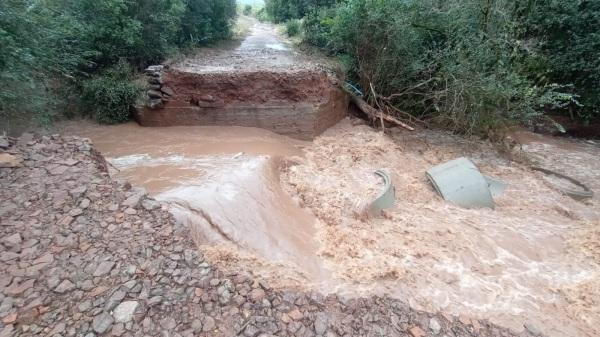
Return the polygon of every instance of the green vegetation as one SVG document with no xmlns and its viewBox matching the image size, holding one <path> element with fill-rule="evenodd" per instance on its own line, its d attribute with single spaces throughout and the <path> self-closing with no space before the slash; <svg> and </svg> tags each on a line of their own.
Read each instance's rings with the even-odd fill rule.
<svg viewBox="0 0 600 337">
<path fill-rule="evenodd" d="M 300 0 L 267 0 L 265 7 L 269 18 L 276 23 L 302 17 L 305 40 L 342 59 L 347 68 L 349 77 L 363 92 L 369 103 L 408 121 L 427 120 L 459 132 L 486 134 L 509 123 L 544 119 L 550 113 L 570 114 L 584 121 L 599 117 L 600 106 L 600 0 L 557 0 L 547 1 L 525 0 L 342 0 L 338 1 Z"/>
<path fill-rule="evenodd" d="M 139 92 L 142 88 L 137 85 L 133 80 L 134 71 L 128 63 L 124 62 L 119 62 L 118 64 L 105 70 L 99 74 L 88 80 L 83 82 L 82 89 L 82 103 L 86 108 L 98 122 L 109 124 L 123 122 L 129 120 L 132 106 L 134 105 Z"/>
<path fill-rule="evenodd" d="M 291 19 L 285 23 L 285 28 L 287 35 L 291 37 L 299 35 L 301 32 L 302 22 L 298 19 Z"/>
<path fill-rule="evenodd" d="M 59 111 L 71 110 L 75 108 L 90 109 L 98 120 L 104 122 L 122 122 L 127 116 L 138 89 L 132 82 L 133 76 L 128 64 L 137 69 L 159 62 L 169 55 L 183 48 L 188 48 L 229 37 L 232 20 L 235 16 L 235 0 L 81 0 L 75 1 L 53 0 L 2 0 L 0 4 L 0 79 L 3 87 L 0 91 L 0 119 L 4 121 L 21 116 L 48 121 Z"/>
<path fill-rule="evenodd" d="M 268 14 L 265 7 L 261 7 L 256 13 L 256 17 L 260 22 L 264 22 L 271 21 L 271 19 Z"/>
<path fill-rule="evenodd" d="M 247 3 L 244 7 L 243 11 L 243 15 L 244 15 L 248 16 L 252 14 L 252 5 L 248 4 Z"/>
</svg>

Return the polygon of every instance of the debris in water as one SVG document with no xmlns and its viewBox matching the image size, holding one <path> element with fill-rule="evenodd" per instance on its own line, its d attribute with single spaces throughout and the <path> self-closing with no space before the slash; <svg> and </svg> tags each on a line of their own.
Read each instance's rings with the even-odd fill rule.
<svg viewBox="0 0 600 337">
<path fill-rule="evenodd" d="M 382 170 L 378 170 L 374 173 L 383 178 L 384 182 L 384 187 L 382 191 L 371 204 L 369 208 L 369 214 L 373 216 L 379 216 L 382 210 L 393 206 L 395 199 L 395 188 L 392 183 L 391 179 L 388 173 Z"/>
<path fill-rule="evenodd" d="M 483 176 L 476 166 L 467 158 L 461 157 L 433 167 L 427 170 L 426 174 L 428 178 L 432 183 L 439 194 L 446 200 L 465 208 L 495 208 L 493 196 L 501 194 L 505 187 L 504 183 L 495 179 Z"/>
<path fill-rule="evenodd" d="M 592 198 L 594 194 L 592 190 L 584 184 L 577 180 L 571 177 L 561 174 L 557 172 L 539 167 L 532 167 L 533 170 L 545 173 L 548 177 L 547 181 L 553 186 L 565 194 L 574 199 L 579 201 Z M 557 179 L 551 179 L 553 178 L 559 178 Z"/>
</svg>

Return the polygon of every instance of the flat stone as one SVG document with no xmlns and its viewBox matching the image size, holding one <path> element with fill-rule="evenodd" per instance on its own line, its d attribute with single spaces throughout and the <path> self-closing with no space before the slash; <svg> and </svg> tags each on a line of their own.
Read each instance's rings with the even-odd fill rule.
<svg viewBox="0 0 600 337">
<path fill-rule="evenodd" d="M 326 314 L 321 312 L 316 314 L 314 325 L 316 334 L 318 335 L 322 335 L 326 332 L 328 325 L 328 319 Z"/>
<path fill-rule="evenodd" d="M 439 334 L 441 330 L 441 326 L 438 320 L 434 317 L 435 318 L 431 318 L 429 322 L 429 327 L 434 334 Z"/>
<path fill-rule="evenodd" d="M 216 324 L 214 319 L 213 318 L 209 316 L 205 316 L 202 323 L 203 324 L 202 329 L 203 332 L 208 332 L 212 331 L 216 328 Z"/>
<path fill-rule="evenodd" d="M 252 301 L 256 302 L 260 302 L 265 297 L 265 293 L 263 289 L 259 288 L 255 288 L 257 289 L 253 289 L 250 293 L 250 297 Z"/>
<path fill-rule="evenodd" d="M 127 292 L 120 289 L 119 289 L 112 293 L 112 294 L 107 300 L 104 307 L 106 311 L 108 311 L 112 310 L 126 297 L 127 293 Z"/>
<path fill-rule="evenodd" d="M 66 227 L 70 225 L 73 221 L 74 219 L 72 216 L 68 215 L 66 216 L 65 216 L 60 220 L 58 221 L 57 225 L 62 227 Z"/>
<path fill-rule="evenodd" d="M 194 332 L 198 332 L 201 331 L 202 327 L 202 322 L 198 319 L 194 319 L 191 324 L 191 327 Z"/>
<path fill-rule="evenodd" d="M 421 329 L 420 327 L 416 326 L 415 326 L 408 329 L 408 333 L 413 337 L 422 337 L 426 336 L 426 332 Z"/>
<path fill-rule="evenodd" d="M 160 204 L 157 202 L 153 200 L 149 199 L 144 199 L 142 202 L 142 207 L 147 210 L 152 210 L 156 209 L 160 207 Z"/>
<path fill-rule="evenodd" d="M 160 90 L 165 94 L 169 96 L 173 96 L 174 94 L 173 88 L 172 90 L 171 88 L 167 86 L 162 86 Z"/>
<path fill-rule="evenodd" d="M 96 316 L 95 316 L 92 322 L 92 327 L 95 332 L 99 334 L 101 334 L 109 330 L 112 326 L 114 322 L 114 318 L 109 314 L 105 312 L 104 312 L 100 314 Z"/>
<path fill-rule="evenodd" d="M 32 265 L 42 265 L 44 266 L 54 262 L 54 255 L 51 253 L 47 253 L 37 258 L 36 260 L 32 261 Z"/>
<path fill-rule="evenodd" d="M 0 329 L 0 337 L 9 337 L 13 336 L 14 326 L 11 324 L 5 326 L 4 327 L 1 331 Z"/>
<path fill-rule="evenodd" d="M 10 168 L 21 167 L 22 165 L 23 160 L 21 157 L 7 153 L 0 153 L 0 168 Z"/>
<path fill-rule="evenodd" d="M 131 208 L 136 208 L 139 204 L 141 199 L 144 195 L 140 193 L 136 194 L 135 194 L 129 197 L 124 201 L 123 201 L 122 205 L 127 206 Z"/>
<path fill-rule="evenodd" d="M 19 254 L 13 252 L 3 251 L 5 252 L 0 252 L 0 261 L 5 262 L 17 259 L 19 256 Z"/>
<path fill-rule="evenodd" d="M 17 317 L 17 313 L 12 313 L 2 319 L 2 322 L 5 324 L 12 324 L 16 322 L 18 315 Z"/>
<path fill-rule="evenodd" d="M 164 65 L 150 65 L 144 70 L 147 72 L 161 72 L 164 67 Z"/>
<path fill-rule="evenodd" d="M 137 211 L 133 208 L 129 207 L 131 208 L 127 208 L 124 212 L 124 213 L 129 215 L 133 215 L 137 214 Z"/>
<path fill-rule="evenodd" d="M 0 136 L 0 148 L 5 149 L 9 147 L 10 145 L 7 137 L 5 136 Z"/>
<path fill-rule="evenodd" d="M 22 242 L 22 238 L 20 234 L 18 233 L 14 233 L 13 235 L 7 236 L 2 239 L 2 243 L 7 246 L 10 247 L 15 247 L 19 246 Z"/>
<path fill-rule="evenodd" d="M 465 325 L 470 325 L 471 323 L 471 319 L 468 317 L 464 315 L 459 315 L 459 321 Z"/>
<path fill-rule="evenodd" d="M 68 169 L 69 167 L 67 166 L 62 165 L 55 167 L 50 170 L 49 173 L 52 175 L 61 175 L 65 173 Z"/>
<path fill-rule="evenodd" d="M 83 209 L 84 209 L 88 208 L 90 204 L 90 200 L 86 198 L 85 198 L 80 202 L 79 207 Z"/>
<path fill-rule="evenodd" d="M 161 296 L 155 296 L 147 300 L 147 305 L 151 307 L 152 306 L 159 304 L 163 301 L 163 297 Z"/>
<path fill-rule="evenodd" d="M 76 217 L 82 214 L 83 212 L 83 210 L 79 208 L 76 208 L 72 209 L 69 213 L 70 216 L 75 217 Z"/>
<path fill-rule="evenodd" d="M 126 323 L 132 320 L 136 309 L 138 308 L 139 304 L 137 301 L 124 301 L 117 306 L 113 311 L 113 315 L 115 322 L 120 323 Z"/>
<path fill-rule="evenodd" d="M 62 294 L 72 290 L 76 288 L 75 284 L 74 284 L 70 281 L 66 279 L 65 278 L 54 290 L 54 291 L 60 294 Z"/>
<path fill-rule="evenodd" d="M 17 295 L 21 294 L 30 288 L 32 288 L 35 282 L 35 280 L 34 279 L 30 279 L 25 281 L 18 284 L 17 284 L 15 280 L 11 285 L 4 290 L 5 293 L 12 296 L 13 295 Z"/>
<path fill-rule="evenodd" d="M 289 317 L 296 321 L 301 319 L 305 316 L 297 309 L 295 309 L 288 313 L 288 315 Z"/>
<path fill-rule="evenodd" d="M 60 164 L 68 166 L 73 166 L 79 163 L 81 161 L 72 158 L 68 158 L 70 159 L 63 160 L 59 162 Z"/>
<path fill-rule="evenodd" d="M 148 82 L 151 84 L 162 84 L 163 82 L 162 78 L 160 77 L 153 77 L 148 80 Z"/>
<path fill-rule="evenodd" d="M 147 105 L 149 109 L 160 109 L 164 107 L 164 103 L 162 99 L 152 99 L 150 100 L 149 101 Z"/>
<path fill-rule="evenodd" d="M 108 274 L 111 271 L 115 264 L 115 262 L 109 261 L 104 261 L 100 263 L 92 275 L 96 277 L 101 276 Z"/>
<path fill-rule="evenodd" d="M 63 334 L 66 328 L 66 324 L 63 322 L 59 322 L 59 323 L 55 325 L 53 329 L 48 333 L 48 336 L 52 336 L 59 335 Z"/>
<path fill-rule="evenodd" d="M 159 324 L 163 329 L 171 331 L 172 330 L 177 326 L 177 324 L 174 318 L 170 317 L 168 317 L 161 319 L 159 322 Z"/>
<path fill-rule="evenodd" d="M 70 194 L 74 197 L 78 197 L 83 194 L 87 191 L 87 187 L 86 185 L 82 185 L 80 186 L 70 190 L 69 193 Z"/>
<path fill-rule="evenodd" d="M 542 335 L 541 331 L 535 326 L 530 322 L 526 322 L 524 325 L 524 328 L 530 332 L 532 334 L 537 336 L 538 335 Z"/>
<path fill-rule="evenodd" d="M 150 98 L 160 98 L 162 97 L 162 93 L 159 91 L 153 90 L 149 90 L 148 89 L 147 94 Z"/>
</svg>

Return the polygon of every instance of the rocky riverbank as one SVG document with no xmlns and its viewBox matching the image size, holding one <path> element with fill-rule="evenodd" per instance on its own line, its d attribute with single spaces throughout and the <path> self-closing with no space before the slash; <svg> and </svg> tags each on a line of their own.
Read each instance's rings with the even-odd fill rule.
<svg viewBox="0 0 600 337">
<path fill-rule="evenodd" d="M 209 265 L 191 240 L 187 228 L 177 225 L 163 207 L 129 184 L 112 180 L 107 173 L 107 164 L 87 140 L 74 137 L 53 136 L 37 137 L 27 135 L 19 139 L 11 139 L 4 153 L 13 162 L 0 170 L 0 336 L 272 336 L 461 336 L 534 336 L 536 329 L 532 327 L 517 335 L 487 322 L 416 311 L 400 300 L 376 297 L 356 299 L 291 290 L 270 288 L 268 284 L 242 274 L 225 274 Z"/>
</svg>

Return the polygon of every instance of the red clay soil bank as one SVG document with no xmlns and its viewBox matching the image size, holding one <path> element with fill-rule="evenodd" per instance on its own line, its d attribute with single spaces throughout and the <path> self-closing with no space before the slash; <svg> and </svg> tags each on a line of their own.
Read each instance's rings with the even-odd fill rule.
<svg viewBox="0 0 600 337">
<path fill-rule="evenodd" d="M 310 140 L 346 116 L 348 101 L 346 95 L 334 84 L 335 80 L 329 78 L 325 71 L 314 70 L 290 71 L 264 71 L 228 72 L 224 71 L 214 72 L 195 73 L 172 69 L 163 69 L 160 73 L 150 72 L 150 82 L 162 91 L 155 90 L 154 94 L 160 94 L 161 104 L 147 104 L 136 111 L 136 120 L 144 126 L 205 125 L 220 125 L 258 127 L 270 130 L 277 133 L 300 139 Z"/>
</svg>

